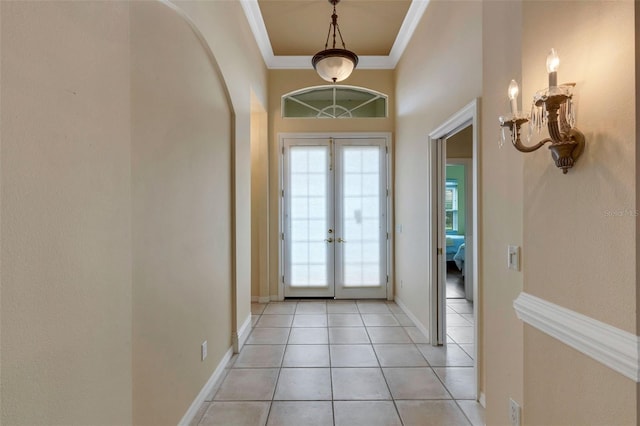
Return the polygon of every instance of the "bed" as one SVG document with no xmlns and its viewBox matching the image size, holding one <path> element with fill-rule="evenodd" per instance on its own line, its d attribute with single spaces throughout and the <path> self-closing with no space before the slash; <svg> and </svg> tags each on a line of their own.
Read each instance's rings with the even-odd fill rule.
<svg viewBox="0 0 640 426">
<path fill-rule="evenodd" d="M 464 235 L 446 234 L 446 261 L 454 261 L 454 257 L 458 252 L 460 246 L 464 244 L 465 240 Z"/>
<path fill-rule="evenodd" d="M 457 253 L 453 256 L 453 260 L 458 268 L 462 273 L 463 277 L 464 276 L 464 272 L 465 252 L 465 243 L 462 243 L 458 248 Z"/>
</svg>

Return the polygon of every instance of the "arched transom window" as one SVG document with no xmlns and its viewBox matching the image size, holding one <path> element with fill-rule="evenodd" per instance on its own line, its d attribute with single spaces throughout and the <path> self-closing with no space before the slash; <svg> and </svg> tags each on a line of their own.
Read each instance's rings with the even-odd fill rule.
<svg viewBox="0 0 640 426">
<path fill-rule="evenodd" d="M 382 93 L 361 87 L 338 85 L 324 85 L 301 89 L 282 96 L 282 115 L 286 118 L 387 118 L 387 108 L 388 96 Z"/>
</svg>

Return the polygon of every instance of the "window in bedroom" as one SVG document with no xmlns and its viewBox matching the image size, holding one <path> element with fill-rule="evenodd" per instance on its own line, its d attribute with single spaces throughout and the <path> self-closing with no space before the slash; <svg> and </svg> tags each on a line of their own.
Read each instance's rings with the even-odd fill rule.
<svg viewBox="0 0 640 426">
<path fill-rule="evenodd" d="M 309 87 L 291 92 L 282 96 L 282 117 L 288 118 L 387 118 L 387 110 L 388 96 L 376 91 L 360 87 L 340 85 L 325 85 L 321 86 Z"/>
<path fill-rule="evenodd" d="M 453 180 L 447 180 L 445 190 L 445 231 L 458 231 L 458 185 L 457 181 Z"/>
</svg>

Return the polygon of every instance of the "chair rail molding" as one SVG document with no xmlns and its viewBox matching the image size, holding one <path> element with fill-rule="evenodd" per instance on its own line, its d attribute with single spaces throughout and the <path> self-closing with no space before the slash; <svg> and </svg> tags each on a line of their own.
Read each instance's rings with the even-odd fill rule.
<svg viewBox="0 0 640 426">
<path fill-rule="evenodd" d="M 612 369 L 635 381 L 640 383 L 640 367 L 639 363 L 640 337 L 623 330 L 532 295 L 522 292 L 513 303 L 514 308 L 519 319 Z"/>
</svg>

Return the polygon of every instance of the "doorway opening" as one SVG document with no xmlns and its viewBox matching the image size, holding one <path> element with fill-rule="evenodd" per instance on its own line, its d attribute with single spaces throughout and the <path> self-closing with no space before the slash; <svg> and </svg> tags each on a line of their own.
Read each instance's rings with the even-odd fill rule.
<svg viewBox="0 0 640 426">
<path fill-rule="evenodd" d="M 281 279 L 280 294 L 285 298 L 385 299 L 388 295 L 390 268 L 390 242 L 388 229 L 390 224 L 389 139 L 388 134 L 307 135 L 281 135 L 282 156 L 281 165 Z"/>
<path fill-rule="evenodd" d="M 446 155 L 444 201 L 445 252 L 447 265 L 446 272 L 446 299 L 462 299 L 473 300 L 471 277 L 470 267 L 472 262 L 466 260 L 466 237 L 471 228 L 468 224 L 472 213 L 471 181 L 472 163 L 472 127 L 468 126 L 452 136 L 446 139 L 447 148 Z"/>
<path fill-rule="evenodd" d="M 430 166 L 432 170 L 430 208 L 431 260 L 431 311 L 430 332 L 432 346 L 446 345 L 469 356 L 473 361 L 476 395 L 478 399 L 478 306 L 477 224 L 478 220 L 478 102 L 474 100 L 444 123 L 429 135 Z"/>
<path fill-rule="evenodd" d="M 446 272 L 446 308 L 445 315 L 446 333 L 448 340 L 460 347 L 471 358 L 475 357 L 474 350 L 475 338 L 473 329 L 475 322 L 474 315 L 473 282 L 472 265 L 473 259 L 467 259 L 466 252 L 467 242 L 473 238 L 472 227 L 467 224 L 473 213 L 472 186 L 472 177 L 473 143 L 472 126 L 470 125 L 445 139 L 446 152 L 444 200 L 444 217 Z"/>
</svg>

